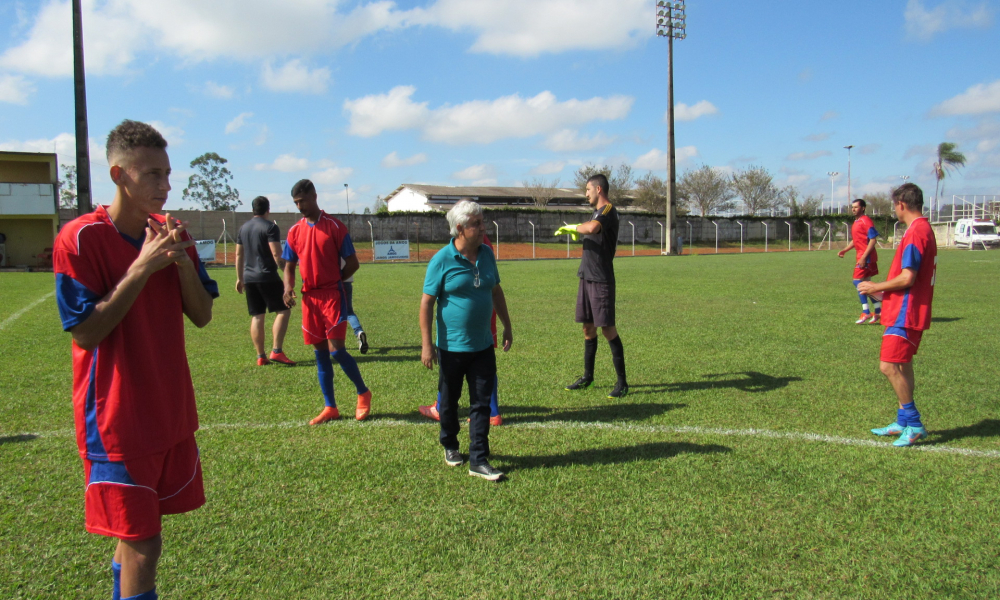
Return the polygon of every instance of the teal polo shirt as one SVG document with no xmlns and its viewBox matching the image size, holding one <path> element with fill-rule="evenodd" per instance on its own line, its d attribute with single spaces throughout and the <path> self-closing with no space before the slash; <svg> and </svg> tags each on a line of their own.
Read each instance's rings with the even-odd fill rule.
<svg viewBox="0 0 1000 600">
<path fill-rule="evenodd" d="M 493 338 L 490 325 L 493 308 L 492 289 L 501 282 L 493 251 L 483 243 L 478 250 L 476 265 L 474 265 L 457 250 L 453 240 L 434 255 L 428 265 L 423 290 L 425 294 L 437 297 L 437 347 L 452 352 L 479 352 L 493 345 Z M 479 287 L 474 286 L 477 271 L 479 276 Z"/>
</svg>

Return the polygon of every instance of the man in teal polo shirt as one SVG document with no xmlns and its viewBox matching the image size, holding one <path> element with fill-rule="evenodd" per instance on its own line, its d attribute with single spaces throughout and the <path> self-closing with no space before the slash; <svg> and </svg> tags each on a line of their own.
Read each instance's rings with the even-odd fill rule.
<svg viewBox="0 0 1000 600">
<path fill-rule="evenodd" d="M 508 351 L 512 343 L 511 325 L 494 254 L 483 242 L 484 231 L 482 209 L 474 202 L 462 200 L 446 214 L 453 240 L 431 259 L 426 274 L 420 311 L 422 342 L 421 362 L 429 369 L 439 362 L 440 422 L 440 440 L 445 449 L 445 462 L 450 466 L 460 466 L 463 461 L 457 437 L 459 430 L 457 407 L 465 378 L 470 381 L 469 474 L 493 481 L 501 479 L 504 474 L 491 466 L 487 460 L 489 455 L 490 399 L 496 375 L 496 361 L 490 324 L 494 308 L 503 326 L 503 350 Z M 435 302 L 437 302 L 437 353 L 432 340 Z"/>
</svg>

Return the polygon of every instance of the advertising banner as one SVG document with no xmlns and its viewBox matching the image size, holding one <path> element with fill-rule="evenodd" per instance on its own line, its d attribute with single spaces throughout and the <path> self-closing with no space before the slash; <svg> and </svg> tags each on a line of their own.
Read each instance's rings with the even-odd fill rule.
<svg viewBox="0 0 1000 600">
<path fill-rule="evenodd" d="M 391 241 L 374 241 L 374 260 L 409 260 L 409 240 L 393 240 Z"/>
<path fill-rule="evenodd" d="M 214 262 L 216 259 L 216 240 L 196 240 L 195 245 L 199 258 L 204 262 Z"/>
</svg>

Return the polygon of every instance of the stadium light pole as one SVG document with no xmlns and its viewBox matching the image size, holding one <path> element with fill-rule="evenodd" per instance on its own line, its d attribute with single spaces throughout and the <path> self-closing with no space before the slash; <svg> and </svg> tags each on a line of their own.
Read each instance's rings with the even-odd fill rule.
<svg viewBox="0 0 1000 600">
<path fill-rule="evenodd" d="M 851 149 L 855 146 L 849 145 L 844 147 L 844 148 L 848 150 L 848 173 L 847 171 L 848 179 L 847 204 L 849 207 L 852 200 L 851 191 Z"/>
<path fill-rule="evenodd" d="M 345 191 L 345 199 L 347 210 L 347 214 L 349 215 L 350 213 L 349 202 L 349 187 L 348 183 L 344 183 Z"/>
<path fill-rule="evenodd" d="M 82 0 L 73 0 L 72 4 L 74 63 L 75 127 L 76 145 L 77 187 L 77 206 L 78 216 L 92 212 L 91 193 L 91 182 L 89 148 L 89 132 L 87 111 L 82 16 Z"/>
<path fill-rule="evenodd" d="M 835 180 L 841 173 L 833 171 L 826 174 L 830 177 L 831 187 L 830 209 L 832 214 L 834 196 L 834 184 Z"/>
<path fill-rule="evenodd" d="M 676 171 L 674 129 L 673 59 L 673 39 L 681 40 L 686 38 L 685 0 L 658 0 L 656 4 L 656 35 L 668 39 L 668 106 L 667 113 L 668 131 L 667 168 L 668 174 L 667 197 L 665 216 L 665 254 L 670 255 L 675 254 L 674 237 L 676 202 Z"/>
</svg>

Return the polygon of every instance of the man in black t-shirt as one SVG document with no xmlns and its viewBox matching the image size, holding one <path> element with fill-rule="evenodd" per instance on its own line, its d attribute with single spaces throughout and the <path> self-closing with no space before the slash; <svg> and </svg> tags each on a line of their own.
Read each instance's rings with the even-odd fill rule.
<svg viewBox="0 0 1000 600">
<path fill-rule="evenodd" d="M 569 390 L 585 389 L 590 386 L 594 377 L 594 365 L 597 348 L 597 327 L 601 328 L 602 335 L 608 340 L 618 381 L 607 397 L 615 399 L 623 397 L 628 393 L 623 345 L 616 329 L 615 314 L 615 278 L 613 264 L 619 234 L 619 214 L 608 199 L 609 185 L 605 175 L 598 174 L 589 178 L 586 189 L 587 200 L 595 210 L 591 220 L 582 224 L 565 226 L 556 231 L 556 235 L 569 234 L 575 239 L 583 234 L 583 255 L 578 272 L 579 282 L 576 311 L 576 321 L 582 323 L 585 340 L 584 365 L 584 374 L 564 389 Z"/>
<path fill-rule="evenodd" d="M 236 292 L 246 295 L 248 310 L 251 317 L 251 337 L 257 352 L 257 364 L 262 367 L 272 361 L 290 365 L 295 365 L 281 350 L 288 324 L 291 305 L 286 306 L 283 297 L 284 285 L 280 275 L 285 265 L 281 257 L 280 231 L 276 223 L 269 220 L 269 199 L 259 195 L 252 203 L 254 217 L 240 228 L 236 240 L 236 269 L 237 273 Z M 265 352 L 265 311 L 277 313 L 272 328 L 273 348 L 269 356 Z"/>
</svg>

